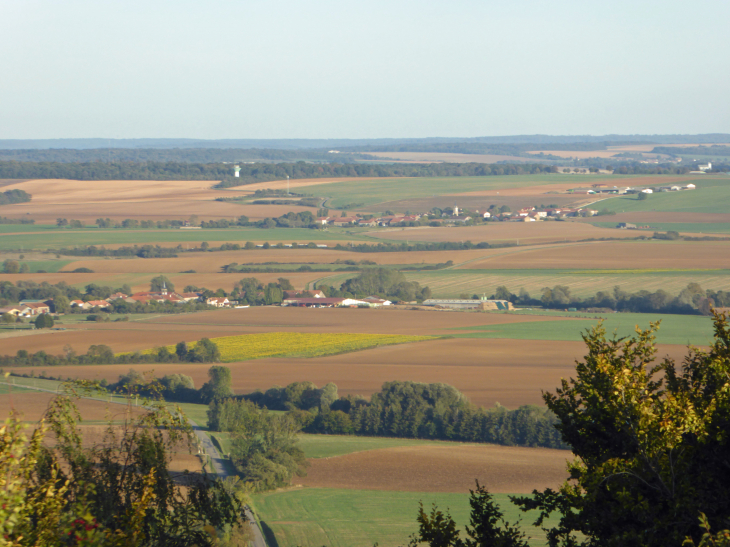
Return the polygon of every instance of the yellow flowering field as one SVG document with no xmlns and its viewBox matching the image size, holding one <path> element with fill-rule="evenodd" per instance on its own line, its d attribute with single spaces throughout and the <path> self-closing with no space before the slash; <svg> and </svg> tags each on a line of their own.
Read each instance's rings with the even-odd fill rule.
<svg viewBox="0 0 730 547">
<path fill-rule="evenodd" d="M 313 333 L 275 332 L 273 333 L 251 334 L 211 338 L 217 345 L 221 354 L 221 362 L 231 362 L 270 357 L 315 357 L 355 351 L 381 346 L 429 340 L 439 338 L 435 336 L 422 336 L 344 333 Z M 175 352 L 175 345 L 166 346 L 171 352 Z M 150 349 L 142 353 L 151 353 L 155 350 Z M 194 347 L 196 343 L 190 343 L 189 347 Z"/>
</svg>

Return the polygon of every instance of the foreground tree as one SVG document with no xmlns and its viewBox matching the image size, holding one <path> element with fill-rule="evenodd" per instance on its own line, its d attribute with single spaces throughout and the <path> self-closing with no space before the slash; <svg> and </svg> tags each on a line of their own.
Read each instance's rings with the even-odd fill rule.
<svg viewBox="0 0 730 547">
<path fill-rule="evenodd" d="M 583 362 L 577 362 L 575 379 L 565 380 L 556 392 L 543 394 L 547 406 L 559 418 L 556 427 L 577 458 L 569 464 L 570 478 L 559 490 L 534 491 L 532 496 L 511 498 L 525 510 L 537 510 L 541 513 L 535 525 L 543 526 L 547 517 L 557 513 L 559 524 L 545 529 L 550 547 L 651 547 L 678 546 L 725 547 L 730 545 L 730 421 L 730 330 L 726 316 L 714 314 L 715 341 L 708 352 L 692 347 L 681 366 L 668 358 L 656 364 L 655 332 L 659 325 L 655 323 L 632 338 L 607 340 L 602 324 L 583 336 L 589 351 Z M 430 516 L 419 510 L 420 535 L 416 539 L 432 546 L 491 545 L 521 545 L 510 541 L 522 541 L 515 529 L 499 523 L 490 500 L 484 498 L 482 515 L 489 535 L 480 532 L 472 544 L 459 539 L 453 519 L 434 508 Z M 474 523 L 475 495 L 472 491 L 472 526 L 478 530 Z M 496 533 L 506 534 L 504 541 Z"/>
<path fill-rule="evenodd" d="M 429 515 L 420 504 L 418 517 L 419 529 L 418 533 L 412 536 L 409 546 L 416 547 L 425 542 L 431 547 L 529 547 L 528 540 L 518 527 L 506 522 L 502 512 L 487 489 L 477 482 L 475 490 L 470 490 L 470 525 L 466 527 L 466 538 L 462 540 L 457 525 L 449 513 L 444 513 L 434 506 Z"/>
<path fill-rule="evenodd" d="M 707 352 L 692 347 L 681 366 L 668 358 L 656 364 L 655 333 L 658 323 L 628 339 L 607 339 L 601 324 L 583 337 L 589 350 L 584 362 L 578 362 L 576 379 L 564 380 L 560 389 L 544 395 L 545 403 L 559 418 L 558 429 L 577 457 L 569 466 L 572 479 L 558 491 L 534 492 L 534 497 L 515 500 L 525 509 L 539 509 L 543 517 L 555 512 L 560 513 L 560 525 L 547 531 L 550 546 L 601 546 L 644 547 L 681 545 L 685 538 L 700 542 L 705 531 L 697 520 L 702 512 L 706 517 L 706 524 L 713 529 L 727 528 L 730 523 L 730 442 L 730 331 L 726 317 L 714 315 L 715 342 Z"/>
<path fill-rule="evenodd" d="M 244 524 L 241 499 L 226 485 L 203 472 L 199 477 L 186 472 L 176 477 L 168 469 L 174 451 L 195 440 L 184 415 L 169 412 L 164 404 L 148 403 L 143 411 L 127 407 L 122 424 L 109 422 L 102 440 L 91 445 L 84 443 L 78 425 L 79 415 L 74 403 L 75 394 L 70 393 L 54 398 L 44 419 L 33 432 L 30 441 L 24 436 L 19 418 L 14 415 L 0 427 L 0 477 L 0 544 L 17 546 L 35 545 L 52 546 L 88 544 L 102 546 L 207 546 L 220 545 L 217 538 Z"/>
</svg>

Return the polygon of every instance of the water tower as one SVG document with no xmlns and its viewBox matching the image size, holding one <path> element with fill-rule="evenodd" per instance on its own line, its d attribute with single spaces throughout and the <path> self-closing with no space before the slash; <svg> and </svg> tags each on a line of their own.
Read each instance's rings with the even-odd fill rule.
<svg viewBox="0 0 730 547">
<path fill-rule="evenodd" d="M 234 168 L 234 175 L 237 179 L 240 175 L 239 174 L 241 169 L 242 168 L 238 165 L 235 165 Z"/>
</svg>

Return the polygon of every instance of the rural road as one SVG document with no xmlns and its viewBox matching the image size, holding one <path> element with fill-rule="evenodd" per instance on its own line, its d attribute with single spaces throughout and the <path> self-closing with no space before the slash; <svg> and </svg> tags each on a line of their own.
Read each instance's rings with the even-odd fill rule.
<svg viewBox="0 0 730 547">
<path fill-rule="evenodd" d="M 187 418 L 200 442 L 202 449 L 210 458 L 212 462 L 213 470 L 219 477 L 226 478 L 229 474 L 223 458 L 213 443 L 209 435 L 196 424 L 192 419 Z M 244 508 L 244 513 L 253 531 L 253 547 L 267 547 L 263 534 L 258 523 L 255 519 L 253 513 L 247 504 Z"/>
<path fill-rule="evenodd" d="M 229 474 L 225 464 L 224 460 L 207 433 L 202 429 L 193 420 L 187 418 L 192 427 L 196 435 L 205 454 L 209 455 L 211 459 L 214 472 L 221 478 L 226 478 Z M 253 532 L 253 547 L 267 547 L 264 537 L 258 523 L 255 519 L 253 513 L 247 504 L 244 508 L 244 513 L 246 518 L 250 524 Z M 0 384 L 21 388 L 45 392 L 56 393 L 56 391 L 38 387 L 17 385 L 4 382 L 0 382 Z M 80 397 L 86 399 L 95 400 L 103 402 L 111 402 L 115 404 L 127 404 L 122 402 L 108 401 L 93 397 Z"/>
</svg>

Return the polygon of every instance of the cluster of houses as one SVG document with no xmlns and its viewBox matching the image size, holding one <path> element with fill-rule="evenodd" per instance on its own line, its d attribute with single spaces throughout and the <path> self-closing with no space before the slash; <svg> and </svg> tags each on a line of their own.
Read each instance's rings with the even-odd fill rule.
<svg viewBox="0 0 730 547">
<path fill-rule="evenodd" d="M 47 301 L 33 300 L 24 300 L 17 305 L 2 307 L 0 307 L 0 316 L 7 314 L 13 315 L 17 317 L 29 318 L 46 313 L 51 313 L 51 302 Z"/>
<path fill-rule="evenodd" d="M 172 291 L 168 291 L 164 283 L 161 291 L 154 291 L 140 292 L 129 295 L 119 292 L 112 295 L 108 298 L 103 300 L 92 300 L 88 301 L 78 300 L 74 300 L 70 302 L 71 307 L 85 310 L 89 310 L 94 308 L 103 309 L 110 308 L 115 301 L 120 300 L 129 303 L 149 304 L 151 302 L 155 302 L 159 303 L 170 302 L 174 304 L 184 304 L 190 302 L 203 302 L 211 306 L 218 307 L 228 307 L 234 303 L 223 297 L 212 297 L 205 299 L 200 293 L 194 292 L 186 292 L 180 293 Z"/>
<path fill-rule="evenodd" d="M 639 188 L 610 186 L 603 184 L 596 184 L 588 188 L 577 188 L 569 190 L 568 193 L 573 194 L 614 194 L 619 195 L 645 193 L 651 194 L 655 191 L 651 188 Z M 696 185 L 689 183 L 685 185 L 673 185 L 660 187 L 655 190 L 660 192 L 669 192 L 695 189 Z"/>
<path fill-rule="evenodd" d="M 321 290 L 297 291 L 290 291 L 288 290 L 284 292 L 281 306 L 290 307 L 312 307 L 316 308 L 349 307 L 368 307 L 375 308 L 392 305 L 391 301 L 382 299 L 374 296 L 370 296 L 360 299 L 332 297 L 326 297 Z"/>
<path fill-rule="evenodd" d="M 226 297 L 214 297 L 204 298 L 200 293 L 192 292 L 180 293 L 169 291 L 164 286 L 159 292 L 140 292 L 129 295 L 119 292 L 112 295 L 106 299 L 91 300 L 87 301 L 81 300 L 74 300 L 70 301 L 70 307 L 79 310 L 103 310 L 111 308 L 113 303 L 118 300 L 130 303 L 136 303 L 147 304 L 151 302 L 171 302 L 175 304 L 182 304 L 190 302 L 202 302 L 210 306 L 221 308 L 230 307 L 236 304 L 235 300 L 231 301 Z M 8 313 L 17 317 L 30 318 L 46 313 L 51 313 L 56 311 L 53 304 L 53 299 L 41 300 L 28 300 L 22 301 L 16 306 L 8 306 L 0 308 L 0 316 Z"/>
</svg>

